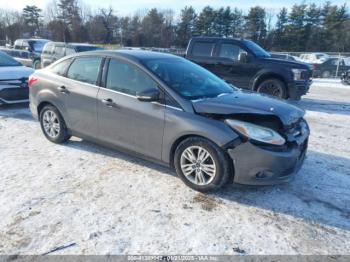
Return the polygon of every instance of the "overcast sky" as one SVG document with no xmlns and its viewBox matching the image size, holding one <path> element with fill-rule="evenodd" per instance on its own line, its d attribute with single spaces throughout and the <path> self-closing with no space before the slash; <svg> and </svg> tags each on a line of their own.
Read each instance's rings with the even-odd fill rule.
<svg viewBox="0 0 350 262">
<path fill-rule="evenodd" d="M 214 7 L 229 6 L 245 10 L 252 6 L 259 5 L 268 9 L 274 9 L 278 10 L 282 7 L 290 7 L 296 3 L 302 3 L 302 0 L 283 0 L 275 1 L 239 0 L 241 1 L 235 0 L 78 0 L 89 6 L 93 7 L 106 7 L 111 6 L 120 14 L 125 15 L 132 14 L 137 10 L 144 9 L 148 9 L 155 7 L 162 9 L 171 8 L 178 11 L 185 6 L 192 5 L 197 11 L 202 9 L 204 6 L 209 5 Z M 11 0 L 7 2 L 8 6 L 1 5 L 0 8 L 8 8 L 20 10 L 26 5 L 36 5 L 44 10 L 48 3 L 52 3 L 52 0 Z M 306 0 L 305 3 L 311 3 L 321 4 L 325 2 L 325 0 Z M 339 4 L 346 2 L 342 0 L 336 0 L 332 3 Z"/>
</svg>

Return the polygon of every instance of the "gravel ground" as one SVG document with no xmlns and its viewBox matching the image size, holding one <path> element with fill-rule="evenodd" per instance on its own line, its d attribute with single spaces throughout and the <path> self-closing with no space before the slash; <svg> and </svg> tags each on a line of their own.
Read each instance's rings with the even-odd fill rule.
<svg viewBox="0 0 350 262">
<path fill-rule="evenodd" d="M 306 162 L 294 181 L 284 185 L 268 187 L 253 187 L 230 185 L 216 194 L 204 195 L 187 188 L 169 169 L 74 138 L 65 145 L 55 145 L 46 140 L 42 134 L 38 122 L 33 120 L 26 106 L 4 107 L 0 109 L 0 171 L 1 175 L 0 192 L 0 254 L 116 254 L 338 254 L 350 254 L 350 86 L 345 87 L 334 81 L 316 81 L 309 94 L 296 104 L 307 110 L 306 117 L 311 127 L 312 134 Z"/>
</svg>

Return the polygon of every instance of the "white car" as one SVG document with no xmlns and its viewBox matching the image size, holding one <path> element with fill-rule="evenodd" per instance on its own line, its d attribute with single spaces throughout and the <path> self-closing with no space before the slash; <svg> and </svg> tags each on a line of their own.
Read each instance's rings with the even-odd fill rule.
<svg viewBox="0 0 350 262">
<path fill-rule="evenodd" d="M 24 66 L 13 58 L 5 53 L 0 51 L 0 104 L 10 104 L 28 102 L 29 100 L 28 77 L 34 73 L 34 69 Z"/>
<path fill-rule="evenodd" d="M 307 63 L 312 64 L 320 64 L 324 62 L 329 59 L 329 55 L 324 53 L 307 53 L 305 54 L 301 54 L 300 56 L 300 60 Z"/>
</svg>

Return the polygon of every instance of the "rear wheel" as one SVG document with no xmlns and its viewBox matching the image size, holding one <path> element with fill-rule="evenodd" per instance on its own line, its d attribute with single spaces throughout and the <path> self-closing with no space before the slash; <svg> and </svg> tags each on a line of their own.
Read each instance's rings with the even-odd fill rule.
<svg viewBox="0 0 350 262">
<path fill-rule="evenodd" d="M 329 78 L 331 75 L 332 74 L 328 71 L 324 71 L 322 74 L 322 78 Z"/>
<path fill-rule="evenodd" d="M 287 91 L 286 87 L 284 83 L 278 79 L 272 78 L 273 79 L 268 79 L 261 82 L 258 86 L 256 91 L 260 93 L 264 93 L 273 96 L 283 99 L 286 99 L 287 97 Z"/>
<path fill-rule="evenodd" d="M 174 161 L 176 172 L 186 185 L 197 191 L 205 192 L 217 190 L 227 182 L 230 175 L 229 164 L 228 159 L 222 149 L 212 142 L 207 139 L 196 137 L 186 139 L 180 143 L 175 152 Z"/>
<path fill-rule="evenodd" d="M 41 68 L 41 64 L 40 60 L 35 60 L 33 63 L 33 68 L 36 69 L 40 69 Z"/>
<path fill-rule="evenodd" d="M 57 143 L 62 143 L 67 141 L 71 137 L 68 132 L 67 129 L 66 125 L 61 115 L 58 110 L 54 106 L 50 105 L 47 105 L 41 110 L 40 114 L 40 118 L 41 128 L 46 138 L 52 142 Z"/>
</svg>

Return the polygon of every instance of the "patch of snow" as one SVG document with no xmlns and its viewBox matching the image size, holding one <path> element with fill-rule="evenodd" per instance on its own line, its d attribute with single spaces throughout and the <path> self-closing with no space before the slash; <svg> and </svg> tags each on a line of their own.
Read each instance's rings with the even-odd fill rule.
<svg viewBox="0 0 350 262">
<path fill-rule="evenodd" d="M 41 132 L 39 123 L 32 118 L 26 106 L 13 106 L 0 109 L 0 168 L 1 172 L 0 195 L 0 254 L 43 254 L 49 252 L 53 254 L 289 254 L 350 254 L 350 104 L 350 93 L 343 87 L 328 86 L 329 81 L 317 80 L 312 86 L 308 95 L 295 104 L 307 110 L 306 116 L 311 128 L 310 144 L 305 164 L 292 182 L 278 186 L 256 187 L 229 185 L 218 193 L 205 195 L 195 192 L 184 185 L 170 169 L 75 138 L 62 146 L 48 142 Z"/>
</svg>

